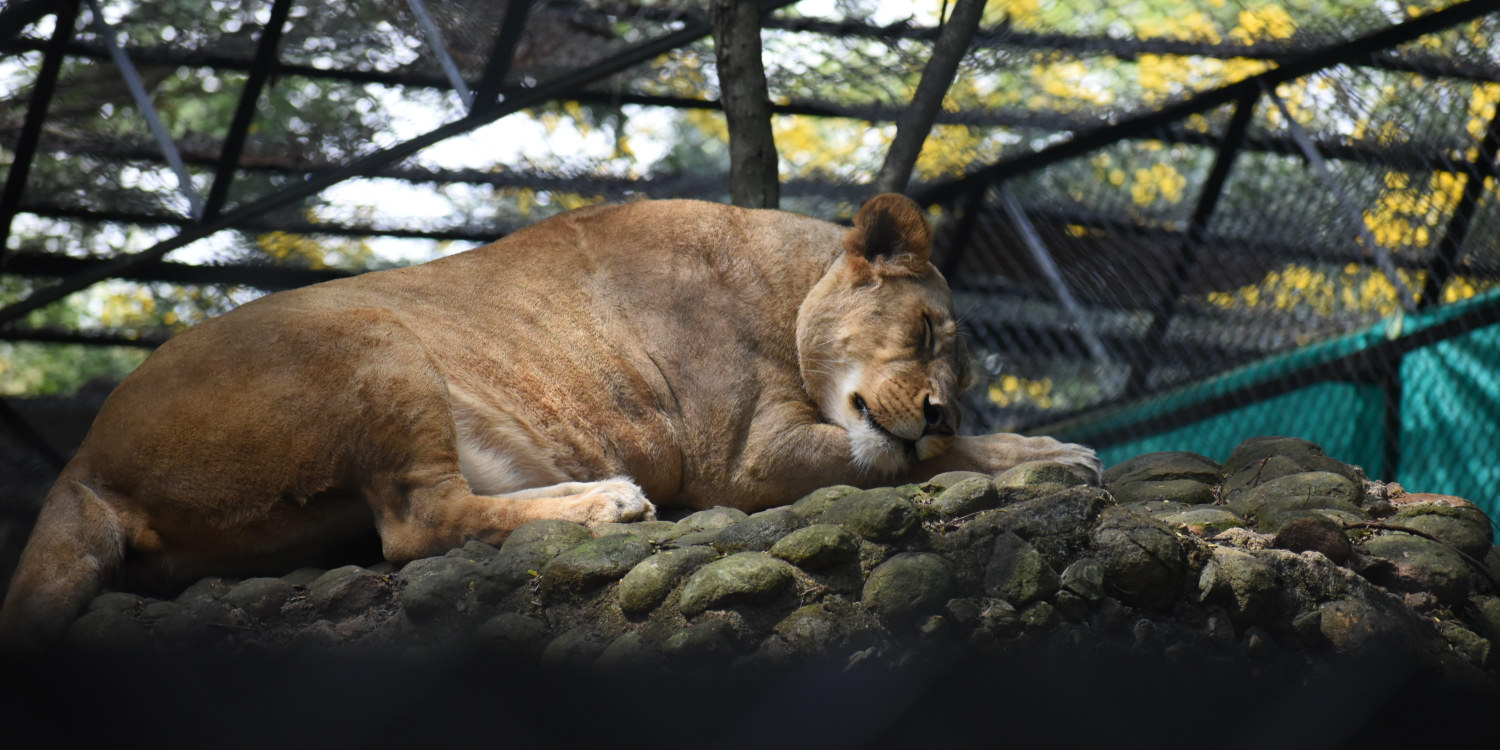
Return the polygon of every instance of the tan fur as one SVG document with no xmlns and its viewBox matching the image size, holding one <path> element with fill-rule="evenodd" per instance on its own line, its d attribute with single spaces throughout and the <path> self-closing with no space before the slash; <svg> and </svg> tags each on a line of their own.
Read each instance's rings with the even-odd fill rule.
<svg viewBox="0 0 1500 750">
<path fill-rule="evenodd" d="M 373 524 L 387 558 L 397 563 L 442 552 L 471 538 L 497 543 L 521 523 L 545 517 L 596 523 L 651 518 L 655 504 L 694 508 L 727 505 L 750 511 L 789 502 L 820 485 L 911 482 L 951 468 L 999 472 L 1023 460 L 1054 459 L 1099 470 L 1091 450 L 1045 438 L 998 435 L 954 438 L 957 397 L 966 377 L 948 287 L 929 261 L 930 229 L 915 203 L 887 194 L 864 206 L 851 229 L 796 215 L 687 201 L 646 202 L 576 211 L 545 221 L 491 245 L 419 266 L 373 273 L 265 297 L 171 339 L 117 388 L 47 500 L 0 612 L 0 638 L 11 644 L 50 640 L 125 566 L 181 582 L 193 576 L 279 570 Z"/>
</svg>

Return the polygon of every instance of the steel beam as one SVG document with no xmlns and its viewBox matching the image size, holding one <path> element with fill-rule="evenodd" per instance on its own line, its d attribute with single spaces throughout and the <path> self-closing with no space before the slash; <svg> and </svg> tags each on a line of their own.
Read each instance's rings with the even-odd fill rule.
<svg viewBox="0 0 1500 750">
<path fill-rule="evenodd" d="M 500 30 L 495 39 L 486 63 L 486 68 L 475 93 L 469 104 L 470 114 L 476 114 L 499 105 L 504 81 L 508 74 L 533 4 L 533 0 L 509 0 Z"/>
<path fill-rule="evenodd" d="M 1500 114 L 1498 105 L 1477 148 L 1478 152 L 1464 173 L 1466 180 L 1463 191 L 1450 219 L 1439 246 L 1438 258 L 1432 264 L 1421 294 L 1420 304 L 1425 308 L 1441 304 L 1443 289 L 1456 272 L 1464 254 L 1463 248 L 1487 180 L 1500 175 Z"/>
<path fill-rule="evenodd" d="M 1148 370 L 1141 363 L 1150 361 L 1163 342 L 1179 305 L 1183 288 L 1197 262 L 1200 250 L 1206 239 L 1210 223 L 1237 156 L 1241 149 L 1259 97 L 1258 92 L 1250 91 L 1238 100 L 1208 176 L 1201 190 L 1190 221 L 1187 234 L 1178 245 L 1176 258 L 1156 310 L 1152 311 L 1152 322 L 1143 340 L 1142 357 L 1131 357 L 1132 370 L 1125 389 L 1126 396 L 1140 396 L 1146 389 Z"/>
<path fill-rule="evenodd" d="M 162 151 L 164 157 L 177 177 L 180 191 L 189 202 L 191 215 L 196 218 L 202 216 L 203 202 L 195 187 L 175 144 L 163 124 L 137 70 L 120 44 L 113 28 L 104 18 L 99 0 L 86 0 L 92 12 L 94 27 L 105 44 L 135 103 Z"/>
<path fill-rule="evenodd" d="M 64 2 L 57 8 L 53 35 L 47 45 L 44 58 L 33 87 L 21 133 L 14 151 L 3 192 L 0 196 L 0 268 L 4 268 L 11 226 L 20 205 L 52 96 L 56 89 L 65 47 L 75 31 L 78 2 Z"/>
<path fill-rule="evenodd" d="M 275 0 L 267 22 L 261 32 L 254 58 L 215 168 L 215 177 L 204 205 L 202 218 L 206 220 L 217 216 L 226 202 L 250 128 L 254 120 L 261 92 L 276 67 L 279 46 L 292 0 Z"/>
<path fill-rule="evenodd" d="M 469 89 L 460 71 L 449 53 L 440 31 L 427 10 L 423 0 L 407 0 L 408 6 L 417 19 L 425 40 L 432 51 L 450 84 L 459 97 L 466 109 L 471 108 L 474 100 L 474 95 Z"/>
</svg>

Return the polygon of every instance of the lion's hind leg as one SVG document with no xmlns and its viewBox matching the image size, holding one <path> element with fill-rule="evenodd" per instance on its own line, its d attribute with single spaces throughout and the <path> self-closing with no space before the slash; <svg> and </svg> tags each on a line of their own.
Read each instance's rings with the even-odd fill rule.
<svg viewBox="0 0 1500 750">
<path fill-rule="evenodd" d="M 435 486 L 415 489 L 396 507 L 377 508 L 377 524 L 386 558 L 397 563 L 442 553 L 472 538 L 499 545 L 514 529 L 530 521 L 548 519 L 566 520 L 592 525 L 654 518 L 655 509 L 635 483 L 623 477 L 591 482 L 570 482 L 495 496 L 473 495 L 461 476 Z"/>
</svg>

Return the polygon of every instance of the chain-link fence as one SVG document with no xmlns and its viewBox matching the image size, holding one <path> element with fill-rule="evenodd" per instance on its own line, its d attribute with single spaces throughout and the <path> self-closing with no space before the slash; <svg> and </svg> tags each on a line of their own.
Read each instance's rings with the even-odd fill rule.
<svg viewBox="0 0 1500 750">
<path fill-rule="evenodd" d="M 968 428 L 1046 431 L 1098 445 L 1112 461 L 1149 449 L 1192 449 L 1220 459 L 1244 436 L 1272 433 L 1306 436 L 1375 477 L 1472 498 L 1497 515 L 1492 438 L 1497 422 L 1494 342 L 1500 260 L 1495 182 L 1500 94 L 1500 16 L 1491 3 L 1227 0 L 1203 3 L 992 0 L 917 165 L 911 192 L 935 210 L 939 261 L 955 289 L 981 365 Z M 117 375 L 170 333 L 269 290 L 461 250 L 575 205 L 647 197 L 728 198 L 728 153 L 703 2 L 380 0 L 334 6 L 306 1 L 100 3 L 13 3 L 0 10 L 0 145 L 6 182 L 0 251 L 0 393 L 13 396 L 69 391 L 96 374 Z M 786 208 L 839 221 L 862 202 L 935 43 L 946 2 L 803 1 L 767 14 L 763 38 Z M 38 428 L 16 400 L 11 433 Z M 72 295 L 27 306 L 60 282 Z M 59 455 L 69 439 L 43 436 Z"/>
</svg>

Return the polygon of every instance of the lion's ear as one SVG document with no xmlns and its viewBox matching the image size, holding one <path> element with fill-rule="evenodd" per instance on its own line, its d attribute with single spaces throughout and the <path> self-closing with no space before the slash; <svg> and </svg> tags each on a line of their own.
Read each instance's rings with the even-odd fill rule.
<svg viewBox="0 0 1500 750">
<path fill-rule="evenodd" d="M 914 201 L 899 194 L 886 193 L 878 195 L 865 203 L 853 220 L 854 227 L 845 236 L 844 243 L 851 265 L 861 270 L 867 267 L 878 276 L 901 275 L 919 275 L 928 270 L 931 250 L 931 230 L 926 217 Z"/>
</svg>

